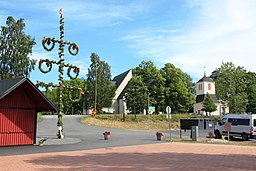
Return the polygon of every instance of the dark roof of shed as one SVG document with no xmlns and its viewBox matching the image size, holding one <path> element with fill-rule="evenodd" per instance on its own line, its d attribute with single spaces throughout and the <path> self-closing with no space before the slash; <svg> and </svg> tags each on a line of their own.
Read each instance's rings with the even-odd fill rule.
<svg viewBox="0 0 256 171">
<path fill-rule="evenodd" d="M 125 78 L 129 72 L 131 70 L 127 70 L 129 71 L 126 71 L 114 77 L 113 81 L 115 82 L 115 86 L 118 87 L 119 87 L 119 86 Z"/>
<path fill-rule="evenodd" d="M 41 111 L 52 111 L 56 112 L 57 110 L 57 109 L 53 103 L 34 85 L 28 78 L 15 78 L 11 79 L 8 79 L 0 80 L 0 100 L 2 99 L 17 88 L 17 87 L 22 86 L 24 86 L 29 87 L 26 90 L 31 97 L 35 101 L 36 105 L 36 110 L 40 112 Z"/>
<path fill-rule="evenodd" d="M 206 97 L 206 94 L 201 94 L 203 95 L 197 95 L 196 98 L 196 103 L 198 103 L 203 102 Z M 216 103 L 220 103 L 219 102 L 215 94 L 209 94 L 213 100 L 215 104 Z"/>
<path fill-rule="evenodd" d="M 19 85 L 18 83 L 22 81 L 25 78 L 15 78 L 13 79 L 8 79 L 0 80 L 0 99 L 4 97 L 4 96 L 8 94 Z"/>
<path fill-rule="evenodd" d="M 197 83 L 202 82 L 213 82 L 213 80 L 211 78 L 204 75 L 204 77 L 200 79 Z"/>
</svg>

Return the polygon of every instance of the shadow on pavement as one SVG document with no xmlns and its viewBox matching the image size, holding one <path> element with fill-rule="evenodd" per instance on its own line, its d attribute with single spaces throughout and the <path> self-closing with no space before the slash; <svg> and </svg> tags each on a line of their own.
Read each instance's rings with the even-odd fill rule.
<svg viewBox="0 0 256 171">
<path fill-rule="evenodd" d="M 178 153 L 164 152 L 162 153 L 108 153 L 104 154 L 90 153 L 80 153 L 79 156 L 71 156 L 61 155 L 42 157 L 33 160 L 29 160 L 25 161 L 33 165 L 41 166 L 48 169 L 65 170 L 88 170 L 92 169 L 99 170 L 186 170 L 221 170 L 225 167 L 225 170 L 254 170 L 256 166 L 255 160 L 255 156 L 247 155 L 221 155 L 223 154 L 216 155 L 185 153 Z"/>
</svg>

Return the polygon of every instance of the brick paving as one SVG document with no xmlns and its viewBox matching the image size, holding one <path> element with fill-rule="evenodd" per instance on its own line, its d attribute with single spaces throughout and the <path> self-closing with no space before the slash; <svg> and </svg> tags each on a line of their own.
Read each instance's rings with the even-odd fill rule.
<svg viewBox="0 0 256 171">
<path fill-rule="evenodd" d="M 72 170 L 128 170 L 176 170 L 186 170 L 190 171 L 197 170 L 205 170 L 209 171 L 214 170 L 228 170 L 236 171 L 245 170 L 247 171 L 252 170 L 256 170 L 256 147 L 250 146 L 221 145 L 215 144 L 185 143 L 172 142 L 168 143 L 164 143 L 144 145 L 128 146 L 122 147 L 104 148 L 92 150 L 86 150 L 71 152 L 63 152 L 47 153 L 23 155 L 7 156 L 0 157 L 0 171 L 12 171 L 19 170 L 17 171 L 42 170 L 61 170 L 65 171 Z"/>
</svg>

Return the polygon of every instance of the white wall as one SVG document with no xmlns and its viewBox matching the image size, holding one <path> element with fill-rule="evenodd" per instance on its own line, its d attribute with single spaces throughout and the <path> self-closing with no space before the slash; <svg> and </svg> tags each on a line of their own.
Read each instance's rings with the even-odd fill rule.
<svg viewBox="0 0 256 171">
<path fill-rule="evenodd" d="M 117 114 L 123 114 L 124 110 L 127 114 L 126 106 L 125 102 L 121 99 L 117 99 L 124 89 L 132 77 L 132 70 L 130 70 L 127 74 L 126 76 L 119 86 L 116 90 L 115 95 L 112 101 L 112 108 L 114 108 L 114 113 Z"/>
</svg>

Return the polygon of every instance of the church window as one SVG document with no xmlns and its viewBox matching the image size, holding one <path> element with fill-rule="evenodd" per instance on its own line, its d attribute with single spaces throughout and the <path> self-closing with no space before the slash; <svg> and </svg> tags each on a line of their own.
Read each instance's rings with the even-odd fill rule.
<svg viewBox="0 0 256 171">
<path fill-rule="evenodd" d="M 211 83 L 209 83 L 208 86 L 208 90 L 211 90 Z"/>
<path fill-rule="evenodd" d="M 199 84 L 199 85 L 198 89 L 201 90 L 202 90 L 202 84 Z"/>
</svg>

